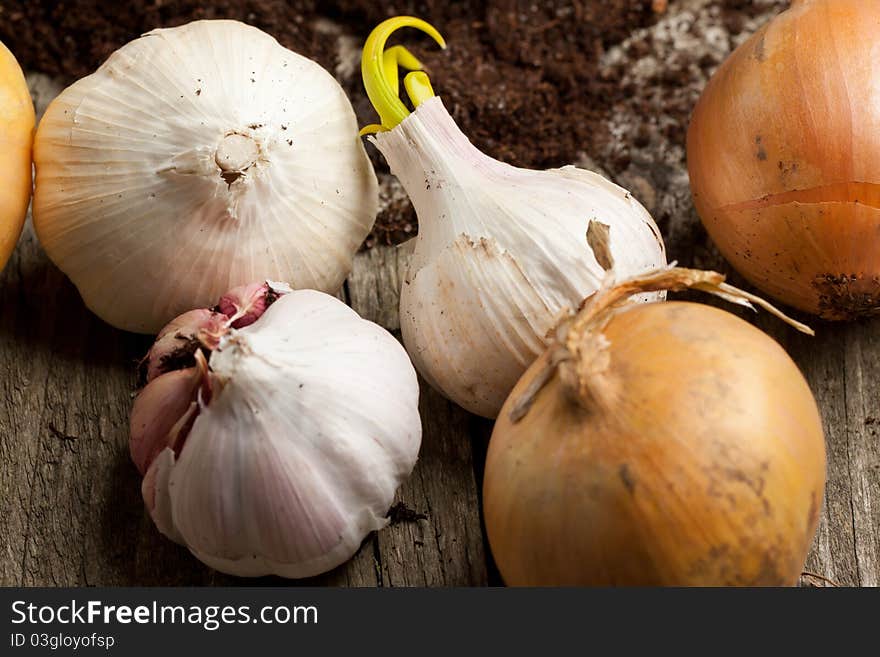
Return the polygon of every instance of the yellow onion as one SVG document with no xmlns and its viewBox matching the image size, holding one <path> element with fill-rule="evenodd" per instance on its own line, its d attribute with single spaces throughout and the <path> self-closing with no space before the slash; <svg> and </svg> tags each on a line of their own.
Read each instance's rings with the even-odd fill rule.
<svg viewBox="0 0 880 657">
<path fill-rule="evenodd" d="M 688 161 L 695 204 L 707 230 L 725 257 L 749 280 L 765 292 L 793 306 L 828 319 L 849 319 L 878 313 L 880 305 L 880 101 L 880 2 L 860 0 L 794 0 L 790 7 L 738 48 L 713 76 L 695 109 L 688 135 Z"/>
<path fill-rule="evenodd" d="M 712 291 L 731 300 L 761 301 L 725 284 L 720 273 L 668 269 L 598 292 L 576 316 L 558 329 L 555 343 L 525 373 L 502 408 L 490 442 L 484 478 L 485 519 L 492 553 L 508 585 L 684 585 L 791 585 L 797 581 L 816 527 L 824 491 L 825 455 L 821 418 L 807 383 L 783 349 L 763 332 L 726 311 L 699 303 L 675 302 L 619 305 L 634 292 L 691 287 Z"/>
<path fill-rule="evenodd" d="M 0 194 L 0 271 L 3 268 L 15 247 L 22 229 L 31 195 L 31 153 L 35 119 L 34 108 L 25 78 L 14 56 L 4 45 L 0 42 L 0 170 L 3 176 L 3 190 Z"/>
</svg>

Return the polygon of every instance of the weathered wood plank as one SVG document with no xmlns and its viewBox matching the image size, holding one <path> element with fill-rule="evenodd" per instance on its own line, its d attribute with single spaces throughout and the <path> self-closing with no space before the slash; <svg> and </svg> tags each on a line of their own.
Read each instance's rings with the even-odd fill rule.
<svg viewBox="0 0 880 657">
<path fill-rule="evenodd" d="M 855 553 L 859 584 L 863 586 L 880 586 L 880 321 L 875 320 L 846 327 L 845 384 L 848 445 L 848 469 L 852 506 Z"/>
<path fill-rule="evenodd" d="M 7 557 L 3 564 L 3 582 L 30 585 L 102 582 L 117 583 L 125 582 L 133 545 L 126 546 L 125 537 L 133 535 L 140 519 L 118 503 L 136 480 L 136 474 L 120 468 L 119 463 L 128 462 L 126 418 L 134 382 L 134 359 L 145 347 L 143 338 L 113 331 L 83 309 L 75 289 L 44 259 L 29 228 L 0 282 L 4 311 L 0 323 L 0 371 L 4 371 L 4 394 L 0 403 L 0 440 L 4 461 L 0 476 L 4 512 L 0 524 Z"/>
<path fill-rule="evenodd" d="M 825 502 L 817 535 L 806 568 L 843 585 L 880 586 L 880 501 L 880 404 L 880 321 L 876 320 L 847 324 L 836 324 L 800 317 L 814 326 L 818 335 L 813 338 L 794 333 L 767 318 L 755 321 L 758 325 L 779 340 L 802 369 L 815 395 L 822 414 L 825 431 L 828 462 Z"/>
</svg>

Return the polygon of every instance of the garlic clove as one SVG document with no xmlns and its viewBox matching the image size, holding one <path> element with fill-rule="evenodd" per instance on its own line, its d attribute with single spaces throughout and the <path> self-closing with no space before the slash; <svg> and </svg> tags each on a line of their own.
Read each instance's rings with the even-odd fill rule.
<svg viewBox="0 0 880 657">
<path fill-rule="evenodd" d="M 159 531 L 168 538 L 180 544 L 185 543 L 175 528 L 171 515 L 171 506 L 169 490 L 169 477 L 175 461 L 174 451 L 170 448 L 164 448 L 155 458 L 144 476 L 141 487 L 142 495 L 151 518 Z"/>
<path fill-rule="evenodd" d="M 403 285 L 401 293 L 401 328 L 404 341 L 415 365 L 432 386 L 441 390 L 457 404 L 479 415 L 493 417 L 522 373 L 545 348 L 544 336 L 553 328 L 556 318 L 511 253 L 500 248 L 495 240 L 462 235 L 435 260 L 418 271 L 413 279 Z M 572 309 L 577 304 L 578 292 L 571 290 Z"/>
<path fill-rule="evenodd" d="M 179 27 L 155 30 L 119 49 L 93 74 L 74 83 L 52 102 L 39 126 L 34 152 L 37 173 L 33 215 L 37 234 L 48 255 L 76 285 L 88 307 L 115 327 L 153 333 L 175 316 L 194 307 L 206 307 L 232 287 L 257 280 L 288 280 L 293 286 L 335 292 L 350 271 L 354 255 L 372 226 L 379 202 L 375 172 L 357 135 L 356 118 L 346 95 L 334 78 L 316 63 L 286 49 L 260 30 L 234 21 L 198 21 Z"/>
<path fill-rule="evenodd" d="M 242 328 L 255 322 L 276 299 L 282 294 L 289 293 L 292 289 L 284 283 L 265 282 L 258 284 L 250 284 L 235 288 L 221 297 L 217 307 L 219 311 L 230 318 L 230 325 L 234 328 Z"/>
<path fill-rule="evenodd" d="M 146 358 L 147 382 L 165 372 L 190 366 L 195 363 L 196 352 L 203 347 L 209 350 L 214 350 L 229 327 L 239 328 L 255 322 L 276 299 L 292 290 L 286 283 L 267 281 L 237 287 L 222 296 L 215 309 L 196 309 L 182 314 L 167 324 L 159 333 Z"/>
<path fill-rule="evenodd" d="M 363 450 L 342 443 L 322 449 L 300 445 L 307 436 L 303 431 L 275 416 L 266 421 L 266 405 L 256 405 L 255 411 L 264 418 L 248 415 L 249 421 L 222 406 L 204 418 L 192 433 L 168 484 L 175 526 L 196 555 L 214 568 L 244 576 L 261 575 L 271 571 L 294 576 L 304 576 L 326 571 L 352 556 L 366 534 L 385 525 L 386 496 L 394 493 L 377 489 L 366 467 L 352 471 L 320 466 L 324 449 L 361 455 Z M 360 502 L 352 509 L 346 501 L 365 496 L 373 503 Z M 375 471 L 384 471 L 384 464 L 376 463 Z M 235 430 L 224 430 L 222 425 L 233 426 Z M 277 436 L 289 437 L 281 443 Z M 305 491 L 321 493 L 316 497 Z"/>
<path fill-rule="evenodd" d="M 176 444 L 179 432 L 184 428 L 179 422 L 191 411 L 191 404 L 196 399 L 202 380 L 202 371 L 197 366 L 175 371 L 159 376 L 149 383 L 139 394 L 133 406 L 130 421 L 130 449 L 132 458 L 141 474 L 145 473 L 155 456 L 166 447 Z"/>
</svg>

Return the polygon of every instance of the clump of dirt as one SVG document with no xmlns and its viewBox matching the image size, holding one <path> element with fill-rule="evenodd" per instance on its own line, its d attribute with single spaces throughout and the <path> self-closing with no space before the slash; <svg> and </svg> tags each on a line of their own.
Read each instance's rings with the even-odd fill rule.
<svg viewBox="0 0 880 657">
<path fill-rule="evenodd" d="M 446 28 L 451 46 L 445 51 L 426 50 L 423 56 L 436 82 L 435 87 L 461 128 L 479 148 L 495 158 L 528 167 L 549 167 L 571 163 L 582 150 L 593 151 L 609 136 L 600 128 L 609 109 L 609 100 L 621 97 L 619 81 L 599 73 L 599 61 L 607 48 L 627 37 L 634 29 L 650 24 L 656 18 L 648 1 L 618 0 L 614 2 L 542 3 L 490 2 L 478 21 L 454 21 Z"/>
<path fill-rule="evenodd" d="M 851 321 L 862 318 L 880 315 L 880 278 L 874 277 L 866 279 L 863 275 L 851 274 L 836 274 L 828 273 L 816 277 L 812 283 L 812 287 L 819 296 L 819 316 L 824 319 L 833 320 Z"/>
<path fill-rule="evenodd" d="M 679 0 L 669 3 L 668 11 L 653 25 L 638 29 L 606 53 L 600 63 L 600 74 L 619 81 L 623 92 L 609 112 L 605 129 L 611 138 L 590 155 L 604 166 L 615 181 L 631 190 L 654 216 L 663 233 L 670 258 L 700 268 L 727 270 L 722 259 L 702 227 L 693 208 L 686 165 L 686 133 L 691 113 L 710 76 L 732 51 L 772 17 L 788 6 L 788 0 Z"/>
<path fill-rule="evenodd" d="M 409 508 L 402 502 L 396 502 L 389 510 L 387 514 L 391 525 L 408 522 L 416 522 L 427 519 L 426 515 Z"/>
</svg>

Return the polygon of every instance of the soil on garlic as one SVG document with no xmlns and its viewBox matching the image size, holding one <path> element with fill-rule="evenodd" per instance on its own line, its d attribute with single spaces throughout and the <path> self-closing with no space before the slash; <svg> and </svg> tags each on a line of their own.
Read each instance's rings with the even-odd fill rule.
<svg viewBox="0 0 880 657">
<path fill-rule="evenodd" d="M 159 361 L 159 373 L 163 374 L 169 372 L 188 368 L 196 365 L 196 353 L 200 348 L 207 359 L 210 353 L 204 349 L 198 338 L 192 335 L 186 335 L 178 332 L 174 337 L 180 343 L 173 351 L 161 357 Z M 138 386 L 141 387 L 146 384 L 149 363 L 149 359 L 146 355 L 139 364 L 138 371 Z"/>
</svg>

